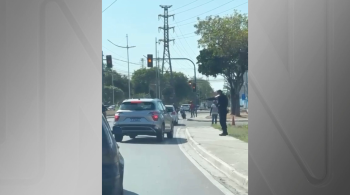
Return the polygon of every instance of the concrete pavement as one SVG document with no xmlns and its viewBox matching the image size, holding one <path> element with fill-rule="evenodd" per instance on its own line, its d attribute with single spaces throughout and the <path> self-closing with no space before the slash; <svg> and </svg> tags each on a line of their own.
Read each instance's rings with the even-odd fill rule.
<svg viewBox="0 0 350 195">
<path fill-rule="evenodd" d="M 187 116 L 187 121 L 205 122 L 211 122 L 211 118 L 208 113 L 199 113 L 198 111 L 197 115 L 198 116 L 194 118 L 190 118 L 191 115 L 187 115 L 188 117 Z M 245 118 L 235 117 L 235 122 L 248 122 L 248 118 Z M 227 122 L 232 122 L 232 118 L 227 117 Z M 219 119 L 218 120 L 219 122 Z"/>
<path fill-rule="evenodd" d="M 202 123 L 180 120 L 180 125 L 176 126 L 174 139 L 167 139 L 162 143 L 158 143 L 154 137 L 144 136 L 139 136 L 135 139 L 129 139 L 129 137 L 124 137 L 123 143 L 118 143 L 121 152 L 125 160 L 125 173 L 124 186 L 126 195 L 145 195 L 149 194 L 156 195 L 207 195 L 246 195 L 247 191 L 242 181 L 232 178 L 232 174 L 225 173 L 225 171 L 229 172 L 232 170 L 224 169 L 225 165 L 221 165 L 206 156 L 205 152 L 216 155 L 216 158 L 227 164 L 226 168 L 234 168 L 239 172 L 247 174 L 244 152 L 246 146 L 234 140 L 236 145 L 232 145 L 232 139 L 229 137 L 218 137 L 220 131 L 213 129 Z M 198 142 L 204 151 L 195 146 Z M 112 126 L 113 118 L 109 118 L 110 125 Z M 237 162 L 237 158 L 243 161 L 244 162 Z M 247 156 L 249 151 L 245 151 Z"/>
<path fill-rule="evenodd" d="M 234 195 L 230 192 L 225 193 L 225 189 L 221 189 L 214 184 L 188 159 L 180 149 L 179 146 L 187 143 L 186 138 L 175 137 L 174 139 L 165 139 L 163 143 L 158 143 L 154 137 L 144 136 L 139 136 L 132 140 L 125 136 L 122 143 L 117 143 L 120 147 L 120 151 L 124 158 L 125 162 L 124 188 L 129 194 L 140 195 L 223 195 Z M 113 119 L 111 118 L 107 120 L 112 124 Z M 176 129 L 180 128 L 182 126 L 178 126 Z"/>
<path fill-rule="evenodd" d="M 225 173 L 228 178 L 234 181 L 242 187 L 243 189 L 248 190 L 248 144 L 242 141 L 232 137 L 228 136 L 221 137 L 217 135 L 221 132 L 209 126 L 205 127 L 201 126 L 197 126 L 195 127 L 186 127 L 186 132 L 189 143 L 209 162 L 213 164 L 216 168 Z"/>
</svg>

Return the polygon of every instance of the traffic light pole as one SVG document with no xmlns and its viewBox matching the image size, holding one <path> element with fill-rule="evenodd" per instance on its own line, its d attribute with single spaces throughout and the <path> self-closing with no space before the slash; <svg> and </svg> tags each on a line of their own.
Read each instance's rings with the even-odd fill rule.
<svg viewBox="0 0 350 195">
<path fill-rule="evenodd" d="M 187 58 L 170 58 L 170 60 L 185 60 L 189 61 L 193 64 L 194 70 L 194 78 L 196 85 L 196 89 L 197 87 L 196 72 L 196 68 L 195 63 L 191 60 Z M 155 59 L 158 63 L 158 60 L 163 60 L 163 58 L 155 58 Z M 198 98 L 195 98 L 195 106 L 196 104 L 196 99 Z"/>
</svg>

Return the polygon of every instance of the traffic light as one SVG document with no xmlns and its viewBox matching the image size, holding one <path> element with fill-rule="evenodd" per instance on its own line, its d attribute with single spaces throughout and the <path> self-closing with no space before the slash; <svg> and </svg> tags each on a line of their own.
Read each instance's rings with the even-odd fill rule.
<svg viewBox="0 0 350 195">
<path fill-rule="evenodd" d="M 190 81 L 192 80 L 188 81 L 188 83 L 191 87 L 192 84 L 192 81 Z"/>
<path fill-rule="evenodd" d="M 147 67 L 153 67 L 153 55 L 152 54 L 148 54 L 147 57 Z"/>
<path fill-rule="evenodd" d="M 192 87 L 193 92 L 196 92 L 196 83 L 194 83 L 193 82 Z"/>
<path fill-rule="evenodd" d="M 111 55 L 107 55 L 106 58 L 107 64 L 107 68 L 112 68 L 113 67 L 112 60 L 112 56 Z"/>
</svg>

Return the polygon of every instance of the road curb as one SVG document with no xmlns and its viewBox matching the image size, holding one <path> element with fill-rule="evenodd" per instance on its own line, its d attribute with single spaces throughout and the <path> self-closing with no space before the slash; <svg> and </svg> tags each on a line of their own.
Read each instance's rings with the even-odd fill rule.
<svg viewBox="0 0 350 195">
<path fill-rule="evenodd" d="M 213 120 L 209 119 L 196 119 L 188 118 L 187 121 L 203 122 L 210 122 Z M 235 120 L 235 122 L 248 122 L 248 120 L 243 120 L 237 119 L 239 120 Z M 227 120 L 227 122 L 232 122 L 232 120 Z"/>
<path fill-rule="evenodd" d="M 207 150 L 200 146 L 200 144 L 195 141 L 190 134 L 187 128 L 185 128 L 186 135 L 188 142 L 201 156 L 203 158 L 212 164 L 220 171 L 226 175 L 227 177 L 235 182 L 244 189 L 248 191 L 248 177 L 243 175 L 230 166 L 226 163 L 220 159 L 209 153 Z"/>
</svg>

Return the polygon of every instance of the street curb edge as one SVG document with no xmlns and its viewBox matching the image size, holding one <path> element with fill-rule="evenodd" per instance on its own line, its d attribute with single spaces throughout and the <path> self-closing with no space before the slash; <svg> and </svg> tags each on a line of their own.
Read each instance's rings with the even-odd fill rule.
<svg viewBox="0 0 350 195">
<path fill-rule="evenodd" d="M 187 121 L 203 122 L 211 122 L 211 120 L 209 119 L 194 119 L 188 118 Z M 248 122 L 248 120 L 235 120 L 235 122 Z M 232 122 L 232 120 L 227 120 L 227 122 Z"/>
<path fill-rule="evenodd" d="M 217 169 L 223 173 L 230 179 L 234 181 L 239 185 L 246 190 L 248 190 L 248 178 L 243 175 L 235 170 L 235 169 L 231 167 L 226 163 L 220 159 L 211 154 L 192 138 L 187 128 L 185 128 L 186 136 L 189 141 L 190 144 L 197 152 L 201 154 L 203 158 L 213 164 Z"/>
</svg>

